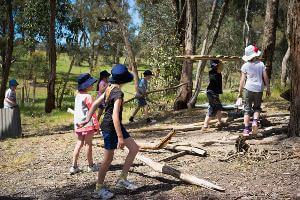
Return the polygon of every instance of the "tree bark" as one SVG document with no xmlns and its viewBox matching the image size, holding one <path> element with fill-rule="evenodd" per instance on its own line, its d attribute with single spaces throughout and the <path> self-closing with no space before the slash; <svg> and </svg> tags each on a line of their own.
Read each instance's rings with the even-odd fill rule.
<svg viewBox="0 0 300 200">
<path fill-rule="evenodd" d="M 290 4 L 288 7 L 287 18 L 286 33 L 285 33 L 288 44 L 288 48 L 284 57 L 282 61 L 282 65 L 281 80 L 281 85 L 285 87 L 287 82 L 288 72 L 288 62 L 290 58 L 291 38 L 291 24 L 289 15 L 291 11 Z"/>
<path fill-rule="evenodd" d="M 243 28 L 243 35 L 244 45 L 245 47 L 248 46 L 249 39 L 249 35 L 250 27 L 249 29 L 248 19 L 249 7 L 251 0 L 245 0 L 245 16 Z"/>
<path fill-rule="evenodd" d="M 56 7 L 56 0 L 49 0 L 50 6 L 50 19 L 49 38 L 49 64 L 50 70 L 48 82 L 47 87 L 47 98 L 45 104 L 45 112 L 50 114 L 55 107 L 55 90 L 56 70 L 56 50 L 55 31 L 55 27 Z"/>
<path fill-rule="evenodd" d="M 291 16 L 290 14 L 292 26 L 291 35 L 291 52 L 292 64 L 293 62 L 291 69 L 291 79 L 292 99 L 290 113 L 289 135 L 292 136 L 300 136 L 300 77 L 300 56 L 299 58 L 300 52 L 300 0 L 291 0 L 290 4 L 292 9 Z"/>
<path fill-rule="evenodd" d="M 3 22 L 3 25 L 5 25 L 3 28 L 6 29 L 6 24 L 8 25 L 8 31 L 7 40 L 6 51 L 4 50 L 3 49 L 2 58 L 3 63 L 2 68 L 2 76 L 0 92 L 0 108 L 3 108 L 3 105 L 5 96 L 5 92 L 8 79 L 11 65 L 12 61 L 13 46 L 14 34 L 14 24 L 12 12 L 12 5 L 11 0 L 5 0 L 6 14 L 6 21 L 8 22 Z"/>
<path fill-rule="evenodd" d="M 277 22 L 278 14 L 279 0 L 267 0 L 267 4 L 266 11 L 264 28 L 263 45 L 263 56 L 265 63 L 267 72 L 269 79 L 271 79 L 272 69 L 272 64 L 274 52 L 276 41 L 276 36 Z"/>
<path fill-rule="evenodd" d="M 186 20 L 185 41 L 185 55 L 191 55 L 195 54 L 197 35 L 197 0 L 187 0 L 186 3 L 187 3 L 186 14 Z M 189 60 L 185 60 L 183 64 L 180 83 L 190 82 L 186 85 L 183 85 L 178 91 L 178 95 L 174 103 L 174 109 L 177 110 L 187 108 L 187 104 L 192 95 L 192 88 L 193 86 L 192 79 L 193 61 Z"/>
<path fill-rule="evenodd" d="M 222 5 L 221 10 L 216 23 L 213 34 L 212 39 L 208 47 L 206 46 L 208 45 L 206 41 L 204 40 L 202 48 L 201 55 L 208 54 L 209 54 L 218 36 L 219 31 L 226 13 L 228 8 L 228 5 L 230 0 L 224 0 L 223 4 Z M 201 85 L 205 67 L 207 61 L 205 60 L 200 60 L 198 63 L 197 67 L 196 82 L 196 87 L 192 97 L 189 102 L 188 105 L 189 108 L 194 108 L 201 88 Z M 211 14 L 213 17 L 214 8 L 212 8 Z"/>
<path fill-rule="evenodd" d="M 126 25 L 127 25 L 121 18 L 114 8 L 114 7 L 111 1 L 107 0 L 106 1 L 106 2 L 114 16 L 115 16 L 118 28 L 122 34 L 124 40 L 128 55 L 129 59 L 129 70 L 133 72 L 134 78 L 135 88 L 137 92 L 138 90 L 138 85 L 139 79 L 138 75 L 137 66 L 135 58 L 135 54 L 132 48 L 132 46 L 129 40 L 129 34 L 128 29 Z"/>
</svg>

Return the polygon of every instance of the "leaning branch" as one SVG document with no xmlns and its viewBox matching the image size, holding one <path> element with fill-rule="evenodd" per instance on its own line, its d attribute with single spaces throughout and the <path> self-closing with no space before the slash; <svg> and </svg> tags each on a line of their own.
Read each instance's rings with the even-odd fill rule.
<svg viewBox="0 0 300 200">
<path fill-rule="evenodd" d="M 164 91 L 176 89 L 184 85 L 188 84 L 188 82 L 184 82 L 186 83 L 182 83 L 176 86 L 171 87 L 167 88 L 161 89 L 150 91 L 144 94 L 146 95 L 143 96 L 146 96 L 150 94 Z M 124 100 L 124 104 L 134 100 L 134 99 L 141 98 L 137 96 L 134 97 L 129 99 L 125 101 Z"/>
</svg>

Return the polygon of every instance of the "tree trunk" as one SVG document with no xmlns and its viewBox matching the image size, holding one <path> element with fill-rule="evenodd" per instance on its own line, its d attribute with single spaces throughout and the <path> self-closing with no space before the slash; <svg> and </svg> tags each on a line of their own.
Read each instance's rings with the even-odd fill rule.
<svg viewBox="0 0 300 200">
<path fill-rule="evenodd" d="M 56 0 L 49 0 L 50 6 L 50 20 L 49 39 L 49 64 L 50 70 L 48 82 L 47 87 L 47 98 L 45 104 L 45 112 L 47 113 L 51 113 L 51 112 L 55 107 L 55 90 L 56 70 L 56 50 L 55 31 L 55 26 L 56 6 Z"/>
<path fill-rule="evenodd" d="M 292 99 L 290 111 L 291 113 L 290 118 L 289 135 L 292 136 L 300 136 L 300 78 L 299 80 L 300 74 L 300 34 L 300 0 L 291 0 L 290 4 L 292 9 L 291 16 L 290 14 L 292 26 L 291 35 L 291 56 L 293 64 L 292 63 L 291 72 L 291 79 Z"/>
<path fill-rule="evenodd" d="M 197 33 L 197 0 L 187 0 L 186 3 L 187 3 L 186 14 L 186 20 L 185 41 L 185 50 L 184 54 L 187 55 L 191 55 L 195 54 L 196 45 Z M 185 60 L 183 64 L 180 83 L 190 82 L 188 84 L 181 87 L 178 91 L 178 95 L 175 101 L 174 105 L 174 109 L 177 110 L 187 108 L 187 104 L 189 100 L 192 95 L 192 85 L 193 87 L 192 79 L 193 61 L 187 60 Z"/>
<path fill-rule="evenodd" d="M 65 78 L 61 93 L 59 99 L 57 107 L 61 109 L 61 107 L 63 100 L 64 95 L 67 85 L 67 84 L 69 81 L 70 74 L 74 64 L 77 54 L 75 54 L 72 58 L 68 71 Z"/>
<path fill-rule="evenodd" d="M 206 42 L 205 39 L 203 43 L 201 55 L 208 54 L 209 54 L 212 49 L 212 48 L 215 43 L 218 36 L 219 31 L 226 13 L 227 11 L 228 5 L 230 0 L 224 0 L 223 4 L 222 5 L 221 10 L 216 23 L 213 34 L 212 39 L 208 47 Z M 205 60 L 200 60 L 198 63 L 197 69 L 196 80 L 196 87 L 193 95 L 188 104 L 188 107 L 191 108 L 195 107 L 196 102 L 200 91 L 205 67 L 207 61 Z M 212 16 L 213 16 L 214 8 L 212 8 L 211 15 Z"/>
<path fill-rule="evenodd" d="M 249 39 L 249 35 L 250 27 L 249 29 L 248 19 L 249 7 L 251 0 L 245 0 L 245 16 L 243 28 L 243 39 L 245 48 L 247 46 L 248 46 Z"/>
<path fill-rule="evenodd" d="M 285 87 L 287 83 L 288 72 L 288 62 L 290 57 L 291 39 L 291 24 L 289 15 L 291 10 L 290 6 L 289 4 L 287 15 L 287 22 L 286 33 L 285 33 L 288 44 L 288 48 L 284 57 L 282 61 L 282 65 L 281 80 L 281 85 Z"/>
<path fill-rule="evenodd" d="M 0 108 L 3 108 L 3 105 L 5 96 L 5 92 L 8 79 L 11 65 L 12 59 L 13 48 L 14 32 L 14 25 L 12 11 L 12 5 L 11 0 L 7 0 L 5 1 L 6 13 L 6 19 L 8 26 L 8 31 L 7 42 L 6 51 L 4 49 L 2 56 L 2 63 L 3 61 L 2 70 L 2 76 L 0 92 Z M 3 28 L 6 29 L 6 21 L 2 24 L 5 25 Z"/>
<path fill-rule="evenodd" d="M 33 101 L 31 102 L 35 103 L 36 91 L 36 86 L 37 78 L 38 77 L 34 76 L 33 83 Z"/>
<path fill-rule="evenodd" d="M 115 16 L 117 20 L 117 24 L 118 28 L 122 34 L 124 40 L 128 55 L 129 59 L 129 70 L 133 72 L 134 78 L 135 88 L 137 92 L 138 90 L 138 85 L 139 79 L 138 75 L 137 66 L 135 58 L 135 54 L 132 48 L 132 46 L 129 40 L 129 35 L 127 25 L 121 18 L 114 8 L 114 7 L 111 1 L 107 0 L 106 1 L 106 2 L 114 16 Z"/>
<path fill-rule="evenodd" d="M 276 40 L 276 36 L 277 22 L 278 14 L 279 0 L 267 0 L 267 4 L 266 11 L 264 28 L 263 45 L 263 56 L 265 63 L 267 72 L 269 79 L 271 79 L 272 69 L 272 64 L 275 46 Z"/>
<path fill-rule="evenodd" d="M 185 27 L 186 19 L 185 15 L 186 11 L 186 0 L 173 0 L 173 4 L 176 9 L 176 31 L 175 35 L 178 40 L 178 45 L 183 47 L 182 48 L 184 49 L 184 46 L 181 45 L 184 45 L 185 33 Z"/>
</svg>

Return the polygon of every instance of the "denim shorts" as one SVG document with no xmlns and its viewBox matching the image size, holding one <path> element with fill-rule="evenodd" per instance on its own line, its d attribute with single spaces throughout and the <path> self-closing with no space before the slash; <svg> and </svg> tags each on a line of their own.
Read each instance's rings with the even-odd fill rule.
<svg viewBox="0 0 300 200">
<path fill-rule="evenodd" d="M 115 131 L 111 132 L 107 131 L 102 131 L 102 133 L 104 140 L 104 147 L 105 149 L 110 150 L 117 149 L 118 139 L 117 133 Z M 126 139 L 130 137 L 129 133 L 128 133 L 124 127 L 121 127 L 123 138 Z"/>
<path fill-rule="evenodd" d="M 208 114 L 206 114 L 210 117 L 215 117 L 218 111 L 222 111 L 222 107 L 223 108 L 219 98 L 219 95 L 215 93 L 212 91 L 208 90 L 207 92 L 207 96 L 209 103 L 208 110 Z"/>
<path fill-rule="evenodd" d="M 147 105 L 146 99 L 144 98 L 139 98 L 137 99 L 138 105 L 138 106 L 143 107 Z"/>
<path fill-rule="evenodd" d="M 252 108 L 254 112 L 261 112 L 261 104 L 262 100 L 263 92 L 252 92 L 246 89 L 244 89 L 244 97 L 245 101 L 244 114 L 247 115 L 251 115 L 252 110 Z"/>
</svg>

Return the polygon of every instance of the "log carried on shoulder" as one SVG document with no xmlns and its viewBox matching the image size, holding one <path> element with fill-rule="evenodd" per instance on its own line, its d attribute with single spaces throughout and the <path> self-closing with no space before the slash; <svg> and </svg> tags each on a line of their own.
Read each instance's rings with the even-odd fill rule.
<svg viewBox="0 0 300 200">
<path fill-rule="evenodd" d="M 169 57 L 169 59 L 175 58 L 179 59 L 194 60 L 192 61 L 203 60 L 214 60 L 231 61 L 243 61 L 242 58 L 243 57 L 235 56 L 230 56 L 216 55 L 218 56 L 210 55 L 185 55 L 181 56 Z M 259 58 L 259 60 L 263 60 L 263 58 Z"/>
<path fill-rule="evenodd" d="M 138 154 L 137 154 L 136 158 L 144 163 L 149 166 L 156 171 L 159 172 L 169 175 L 170 175 L 181 180 L 185 182 L 203 187 L 208 189 L 221 191 L 223 192 L 226 190 L 225 189 L 221 187 L 206 180 L 202 179 L 199 178 L 189 174 L 182 173 L 181 171 L 167 165 L 156 162 L 151 159 L 147 157 L 140 154 L 140 153 Z"/>
<path fill-rule="evenodd" d="M 145 96 L 150 94 L 159 92 L 171 90 L 176 89 L 180 87 L 189 83 L 190 82 L 184 82 L 186 83 L 182 83 L 176 86 L 171 87 L 167 88 L 160 89 L 151 91 L 145 93 Z M 140 97 L 136 96 L 134 97 L 133 97 L 125 101 L 124 100 L 124 104 L 134 100 L 135 99 L 139 98 Z"/>
</svg>

